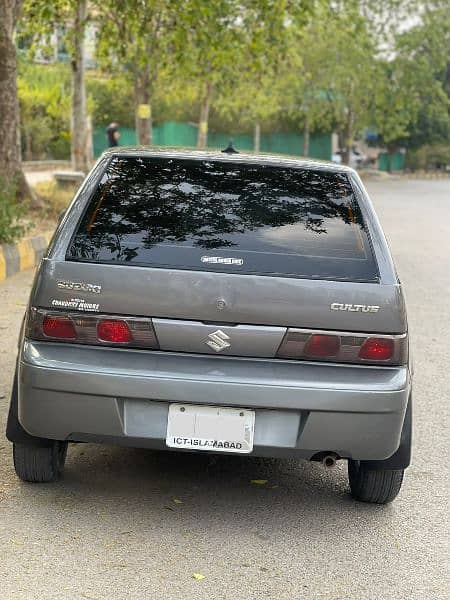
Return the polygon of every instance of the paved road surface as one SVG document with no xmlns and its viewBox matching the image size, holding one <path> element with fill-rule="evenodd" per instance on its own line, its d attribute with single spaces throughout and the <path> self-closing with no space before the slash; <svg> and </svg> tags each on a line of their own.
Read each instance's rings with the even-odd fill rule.
<svg viewBox="0 0 450 600">
<path fill-rule="evenodd" d="M 330 472 L 315 464 L 228 457 L 221 457 L 214 461 L 203 455 L 182 455 L 87 445 L 70 447 L 64 480 L 55 485 L 32 486 L 20 483 L 12 472 L 9 443 L 0 439 L 0 596 L 2 600 L 17 599 L 198 599 L 301 599 L 360 600 L 439 599 L 450 598 L 444 579 L 448 564 L 449 465 L 448 454 L 448 416 L 450 377 L 448 354 L 450 330 L 450 181 L 375 182 L 369 186 L 397 261 L 399 272 L 406 286 L 416 365 L 414 465 L 409 469 L 401 496 L 387 508 L 354 503 L 348 496 L 344 464 Z M 33 274 L 22 273 L 0 286 L 0 373 L 1 413 L 5 415 L 19 326 Z M 256 487 L 248 481 L 255 478 L 269 480 L 268 486 Z M 202 582 L 192 579 L 193 572 L 207 576 Z"/>
</svg>

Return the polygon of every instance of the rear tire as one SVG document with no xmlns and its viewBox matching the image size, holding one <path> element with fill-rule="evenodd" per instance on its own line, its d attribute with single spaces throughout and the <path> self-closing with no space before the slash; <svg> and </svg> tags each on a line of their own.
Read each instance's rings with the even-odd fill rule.
<svg viewBox="0 0 450 600">
<path fill-rule="evenodd" d="M 351 494 L 355 499 L 360 501 L 379 504 L 386 504 L 395 499 L 401 489 L 404 473 L 404 469 L 372 469 L 363 461 L 348 460 L 348 472 Z"/>
<path fill-rule="evenodd" d="M 55 482 L 60 476 L 64 467 L 68 444 L 68 442 L 54 441 L 48 446 L 40 446 L 15 442 L 13 445 L 13 457 L 15 470 L 18 477 L 23 481 L 35 483 Z"/>
</svg>

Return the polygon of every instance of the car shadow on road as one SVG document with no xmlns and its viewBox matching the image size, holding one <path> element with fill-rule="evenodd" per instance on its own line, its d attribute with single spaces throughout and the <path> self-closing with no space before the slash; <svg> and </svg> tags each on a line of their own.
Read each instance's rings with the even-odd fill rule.
<svg viewBox="0 0 450 600">
<path fill-rule="evenodd" d="M 303 530 L 310 527 L 309 536 L 328 528 L 340 528 L 347 517 L 361 514 L 376 519 L 380 510 L 389 513 L 389 508 L 357 503 L 349 497 L 345 461 L 332 470 L 325 469 L 321 464 L 304 461 L 157 451 L 102 446 L 86 445 L 72 445 L 63 479 L 56 484 L 40 487 L 35 510 L 47 512 L 51 508 L 82 516 L 85 527 L 91 518 L 93 527 L 100 511 L 109 528 L 126 527 L 137 528 L 149 522 L 156 522 L 169 531 L 175 528 L 202 531 L 209 535 L 221 530 L 225 524 L 230 535 L 240 535 L 246 530 L 262 540 L 271 538 L 287 528 Z M 21 493 L 33 493 L 29 485 Z"/>
</svg>

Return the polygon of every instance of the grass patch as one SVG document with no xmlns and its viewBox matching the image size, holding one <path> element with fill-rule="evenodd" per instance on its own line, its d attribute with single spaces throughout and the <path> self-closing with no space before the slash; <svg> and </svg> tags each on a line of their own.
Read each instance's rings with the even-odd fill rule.
<svg viewBox="0 0 450 600">
<path fill-rule="evenodd" d="M 53 219 L 58 219 L 63 211 L 65 211 L 72 200 L 74 196 L 76 189 L 59 189 L 55 181 L 36 182 L 34 189 L 38 197 L 44 202 L 45 206 L 43 210 L 46 218 Z"/>
<path fill-rule="evenodd" d="M 26 204 L 17 201 L 16 195 L 17 185 L 13 182 L 9 182 L 0 177 L 0 243 L 4 243 L 9 244 L 14 242 L 25 234 L 30 227 L 26 224 L 22 222 L 26 212 Z"/>
</svg>

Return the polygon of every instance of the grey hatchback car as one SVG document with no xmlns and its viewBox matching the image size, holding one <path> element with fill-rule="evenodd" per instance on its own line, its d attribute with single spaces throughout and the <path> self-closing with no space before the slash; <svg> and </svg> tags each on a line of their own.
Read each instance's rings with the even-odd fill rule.
<svg viewBox="0 0 450 600">
<path fill-rule="evenodd" d="M 345 167 L 279 157 L 176 150 L 115 149 L 104 154 L 86 179 L 60 223 L 37 272 L 21 334 L 7 428 L 17 474 L 24 481 L 45 482 L 56 480 L 63 469 L 68 442 L 96 442 L 148 448 L 318 460 L 331 467 L 338 459 L 347 459 L 351 494 L 360 501 L 389 503 L 400 491 L 404 470 L 410 463 L 412 401 L 406 314 L 401 287 L 383 234 L 368 196 L 356 172 Z"/>
</svg>

